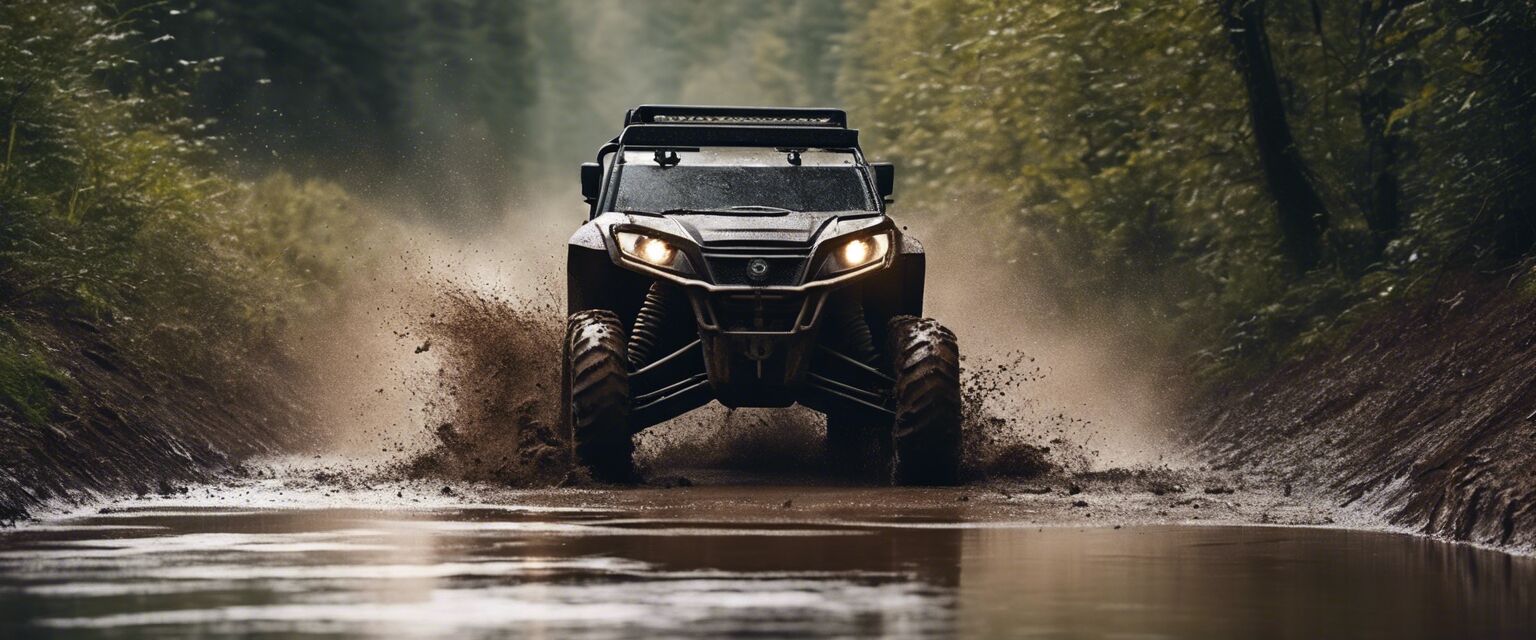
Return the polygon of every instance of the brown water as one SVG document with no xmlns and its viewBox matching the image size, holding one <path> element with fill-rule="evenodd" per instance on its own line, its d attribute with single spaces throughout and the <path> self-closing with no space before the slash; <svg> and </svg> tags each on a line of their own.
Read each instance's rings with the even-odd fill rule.
<svg viewBox="0 0 1536 640">
<path fill-rule="evenodd" d="M 1083 528 L 947 522 L 941 509 L 913 517 L 840 520 L 822 513 L 762 523 L 650 518 L 642 512 L 573 508 L 456 507 L 352 509 L 261 509 L 178 507 L 172 502 L 49 522 L 0 535 L 0 637 L 118 638 L 127 637 L 618 637 L 814 636 L 819 637 L 1173 637 L 1384 638 L 1531 637 L 1536 634 L 1536 560 L 1405 536 L 1329 529 L 1154 526 Z"/>
</svg>

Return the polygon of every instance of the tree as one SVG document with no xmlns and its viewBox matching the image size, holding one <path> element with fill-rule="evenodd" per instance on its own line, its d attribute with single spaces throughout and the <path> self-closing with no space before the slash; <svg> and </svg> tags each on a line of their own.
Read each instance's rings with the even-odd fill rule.
<svg viewBox="0 0 1536 640">
<path fill-rule="evenodd" d="M 1321 258 L 1321 238 L 1330 221 L 1328 210 L 1297 147 L 1286 112 L 1286 106 L 1265 27 L 1266 0 L 1220 0 L 1219 9 L 1234 55 L 1233 61 L 1242 78 L 1247 97 L 1251 131 L 1267 187 L 1275 202 L 1277 218 L 1285 253 L 1298 270 L 1304 272 L 1316 266 Z"/>
<path fill-rule="evenodd" d="M 1402 198 L 1398 163 L 1405 144 L 1403 133 L 1407 122 L 1400 122 L 1407 102 L 1407 85 L 1411 76 L 1416 74 L 1418 65 L 1407 53 L 1418 44 L 1421 34 L 1405 34 L 1398 23 L 1407 7 L 1417 0 L 1377 0 L 1360 3 L 1357 35 L 1360 51 L 1358 55 L 1365 67 L 1359 101 L 1360 124 L 1365 137 L 1367 194 L 1364 217 L 1372 236 L 1373 248 L 1378 259 L 1387 245 L 1399 235 L 1407 217 Z"/>
</svg>

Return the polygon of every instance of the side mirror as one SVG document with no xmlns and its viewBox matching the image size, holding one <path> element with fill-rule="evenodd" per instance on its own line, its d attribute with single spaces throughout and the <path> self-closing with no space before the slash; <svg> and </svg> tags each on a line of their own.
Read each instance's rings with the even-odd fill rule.
<svg viewBox="0 0 1536 640">
<path fill-rule="evenodd" d="M 601 192 L 602 172 L 602 167 L 599 163 L 590 162 L 581 164 L 580 171 L 582 194 L 584 201 L 588 204 L 594 204 Z"/>
<path fill-rule="evenodd" d="M 893 163 L 881 162 L 876 162 L 869 165 L 873 172 L 877 190 L 882 199 L 887 202 L 891 202 L 894 191 L 895 169 Z"/>
</svg>

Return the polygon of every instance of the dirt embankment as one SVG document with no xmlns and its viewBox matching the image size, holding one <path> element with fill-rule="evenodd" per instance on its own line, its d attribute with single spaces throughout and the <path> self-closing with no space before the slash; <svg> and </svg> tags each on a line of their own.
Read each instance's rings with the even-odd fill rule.
<svg viewBox="0 0 1536 640">
<path fill-rule="evenodd" d="M 174 369 L 116 339 L 111 329 L 82 321 L 35 318 L 27 323 L 32 337 L 40 343 L 59 376 L 47 380 L 47 392 L 54 401 L 50 414 L 37 419 L 0 403 L 0 525 L 28 516 L 40 505 L 51 502 L 79 503 L 126 491 L 138 494 L 168 494 L 184 490 L 186 483 L 210 480 L 217 472 L 239 472 L 238 462 L 253 455 L 289 451 L 305 439 L 305 409 L 298 401 L 302 384 L 293 376 L 298 367 L 276 362 L 242 362 L 239 370 L 209 371 L 199 375 L 168 373 Z"/>
<path fill-rule="evenodd" d="M 1280 369 L 1259 380 L 1220 392 L 1191 414 L 1196 448 L 1220 466 L 1268 471 L 1335 496 L 1341 505 L 1357 505 L 1382 514 L 1391 524 L 1461 540 L 1527 549 L 1536 548 L 1536 320 L 1536 273 L 1517 279 L 1505 275 L 1441 288 L 1442 293 L 1379 318 L 1358 329 L 1341 347 Z"/>
</svg>

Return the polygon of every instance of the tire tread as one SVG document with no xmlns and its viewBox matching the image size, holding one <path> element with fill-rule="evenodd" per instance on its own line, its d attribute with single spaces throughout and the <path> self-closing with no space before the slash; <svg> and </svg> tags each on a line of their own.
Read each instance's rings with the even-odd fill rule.
<svg viewBox="0 0 1536 640">
<path fill-rule="evenodd" d="M 893 466 L 894 482 L 904 485 L 949 485 L 959 482 L 962 404 L 958 342 L 954 333 L 933 319 L 897 315 L 889 323 L 890 351 L 895 381 L 896 416 L 892 431 L 894 459 Z"/>
<path fill-rule="evenodd" d="M 572 314 L 568 321 L 565 346 L 566 390 L 568 401 L 566 410 L 575 462 L 587 467 L 595 479 L 606 482 L 629 483 L 635 481 L 632 434 L 629 429 L 630 392 L 624 331 L 618 316 L 607 310 L 590 310 Z"/>
</svg>

